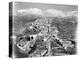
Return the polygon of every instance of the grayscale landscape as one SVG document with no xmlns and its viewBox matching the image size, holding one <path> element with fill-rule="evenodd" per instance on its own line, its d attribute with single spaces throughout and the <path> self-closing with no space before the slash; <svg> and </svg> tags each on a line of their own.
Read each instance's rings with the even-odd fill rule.
<svg viewBox="0 0 80 60">
<path fill-rule="evenodd" d="M 73 55 L 77 54 L 76 53 L 76 34 L 78 21 L 76 20 L 78 19 L 77 14 L 78 13 L 77 9 L 78 9 L 77 5 L 67 5 L 55 4 L 39 3 L 22 2 L 15 2 L 14 5 L 14 9 L 13 18 L 14 16 L 13 23 L 13 34 L 14 40 L 13 38 L 14 42 L 13 41 L 14 45 L 14 56 L 17 58 L 35 57 L 39 57 L 56 56 Z"/>
</svg>

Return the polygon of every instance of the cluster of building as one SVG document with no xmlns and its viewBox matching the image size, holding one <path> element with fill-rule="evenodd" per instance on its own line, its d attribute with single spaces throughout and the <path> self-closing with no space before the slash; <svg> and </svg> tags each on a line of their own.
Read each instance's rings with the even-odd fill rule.
<svg viewBox="0 0 80 60">
<path fill-rule="evenodd" d="M 59 32 L 57 29 L 57 27 L 53 26 L 51 28 L 51 25 L 52 19 L 41 18 L 43 19 L 38 19 L 34 22 L 28 27 L 29 29 L 30 30 L 34 30 L 32 29 L 36 30 L 33 32 L 37 32 L 35 31 L 40 30 L 40 32 L 36 34 L 27 35 L 23 36 L 22 37 L 21 41 L 16 45 L 21 49 L 21 50 L 27 54 L 29 53 L 34 46 L 34 45 L 38 43 L 35 42 L 38 40 L 42 40 L 40 41 L 41 43 L 40 44 L 44 43 L 43 44 L 44 47 L 44 44 L 47 49 L 46 51 L 46 49 L 44 50 L 39 51 L 39 48 L 38 50 L 34 49 L 36 50 L 28 56 L 33 56 L 31 57 L 36 56 L 47 56 L 52 55 L 52 49 L 63 48 L 66 50 L 68 46 L 69 47 L 73 47 L 73 45 L 71 45 L 71 42 L 66 40 L 61 39 L 57 36 Z M 58 46 L 59 47 L 51 47 L 51 43 L 52 41 L 56 43 Z M 41 53 L 37 53 L 37 51 L 39 52 Z M 19 38 L 17 39 L 20 39 L 21 37 Z"/>
</svg>

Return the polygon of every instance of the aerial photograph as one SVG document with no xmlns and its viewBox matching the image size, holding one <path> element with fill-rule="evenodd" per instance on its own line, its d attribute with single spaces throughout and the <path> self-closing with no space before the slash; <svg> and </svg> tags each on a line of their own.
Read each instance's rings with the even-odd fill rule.
<svg viewBox="0 0 80 60">
<path fill-rule="evenodd" d="M 15 58 L 28 58 L 39 57 L 58 56 L 76 55 L 77 53 L 77 48 L 76 46 L 77 42 L 76 38 L 77 34 L 76 35 L 77 30 L 78 18 L 78 7 L 77 5 L 73 5 L 57 4 L 41 3 L 24 2 L 11 2 L 9 8 L 9 25 L 10 23 L 9 28 L 9 50 L 10 48 L 9 52 L 10 56 L 14 57 Z"/>
</svg>

